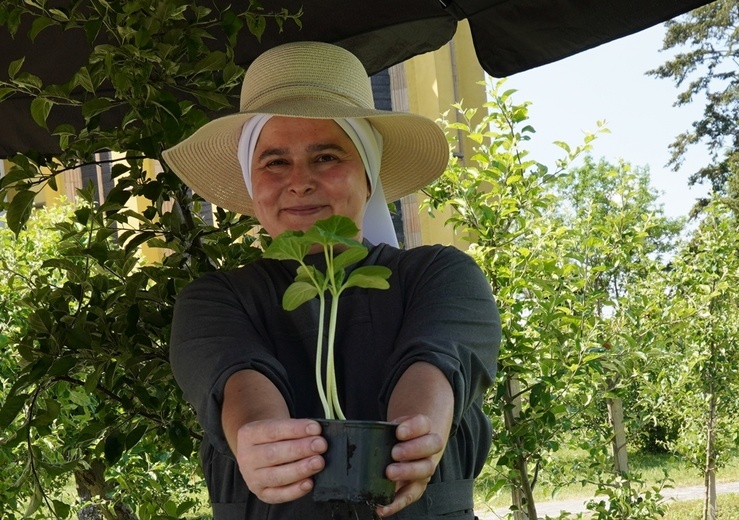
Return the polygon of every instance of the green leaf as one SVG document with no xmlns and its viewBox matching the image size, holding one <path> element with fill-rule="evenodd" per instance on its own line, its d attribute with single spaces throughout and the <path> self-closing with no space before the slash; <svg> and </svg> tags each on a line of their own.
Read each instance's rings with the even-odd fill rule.
<svg viewBox="0 0 739 520">
<path fill-rule="evenodd" d="M 25 225 L 31 213 L 36 194 L 35 192 L 28 190 L 25 190 L 15 193 L 10 203 L 6 216 L 6 221 L 9 228 L 18 236 L 21 230 Z"/>
<path fill-rule="evenodd" d="M 317 243 L 323 245 L 340 244 L 344 244 L 352 246 L 361 245 L 355 238 L 358 234 L 359 230 L 353 220 L 347 217 L 340 215 L 334 215 L 326 219 L 318 221 L 304 234 L 305 238 L 309 240 L 313 243 Z"/>
<path fill-rule="evenodd" d="M 53 508 L 55 513 L 58 518 L 69 518 L 71 510 L 71 506 L 68 505 L 58 500 L 54 499 L 53 502 Z"/>
<path fill-rule="evenodd" d="M 57 360 L 52 365 L 48 371 L 47 375 L 50 377 L 54 377 L 69 373 L 70 371 L 77 363 L 76 359 L 70 356 L 68 357 L 62 357 Z"/>
<path fill-rule="evenodd" d="M 109 465 L 112 465 L 120 459 L 124 451 L 126 437 L 120 430 L 116 429 L 109 434 L 105 440 L 104 447 L 104 452 L 105 458 Z"/>
<path fill-rule="evenodd" d="M 177 452 L 189 458 L 193 450 L 193 441 L 187 428 L 180 422 L 175 421 L 168 431 L 168 435 L 171 442 Z"/>
<path fill-rule="evenodd" d="M 389 289 L 388 279 L 392 273 L 390 269 L 384 266 L 378 266 L 372 265 L 370 266 L 363 266 L 358 268 L 351 272 L 344 286 L 345 288 L 354 287 L 382 289 Z"/>
<path fill-rule="evenodd" d="M 313 266 L 304 266 L 302 265 L 298 267 L 296 274 L 295 281 L 304 282 L 314 284 L 314 280 L 319 287 L 323 287 L 325 280 L 325 275 L 320 271 Z"/>
<path fill-rule="evenodd" d="M 24 62 L 25 57 L 20 58 L 20 59 L 12 61 L 9 65 L 8 70 L 8 74 L 10 80 L 14 79 L 20 70 Z"/>
<path fill-rule="evenodd" d="M 368 254 L 368 250 L 363 244 L 350 247 L 334 258 L 334 271 L 343 270 L 352 265 L 364 259 Z"/>
<path fill-rule="evenodd" d="M 310 240 L 306 239 L 301 232 L 296 232 L 288 231 L 276 237 L 265 251 L 263 257 L 266 258 L 281 260 L 294 260 L 298 261 L 304 258 L 308 252 L 312 244 Z"/>
<path fill-rule="evenodd" d="M 318 289 L 313 285 L 309 283 L 298 281 L 290 285 L 283 296 L 282 306 L 285 310 L 290 311 L 295 309 L 304 303 L 314 298 L 318 295 Z"/>
<path fill-rule="evenodd" d="M 83 104 L 82 109 L 82 114 L 87 120 L 107 110 L 111 107 L 112 103 L 109 99 L 103 98 L 93 98 Z"/>
<path fill-rule="evenodd" d="M 21 166 L 14 166 L 4 177 L 0 178 L 0 188 L 3 189 L 16 183 L 37 176 L 37 171 L 29 164 L 25 164 Z"/>
<path fill-rule="evenodd" d="M 217 92 L 207 91 L 196 91 L 194 94 L 200 104 L 211 110 L 218 110 L 231 107 L 231 102 L 227 96 Z"/>
<path fill-rule="evenodd" d="M 29 394 L 19 394 L 17 395 L 13 395 L 7 398 L 0 410 L 0 431 L 6 431 L 25 405 L 30 396 Z"/>
<path fill-rule="evenodd" d="M 29 32 L 29 37 L 33 42 L 38 34 L 45 28 L 55 24 L 54 20 L 50 18 L 41 16 L 35 19 L 32 24 L 31 28 Z"/>
<path fill-rule="evenodd" d="M 76 73 L 73 79 L 73 83 L 80 86 L 88 92 L 93 93 L 95 92 L 95 88 L 91 77 L 89 71 L 87 67 L 83 67 Z"/>
<path fill-rule="evenodd" d="M 145 435 L 148 430 L 147 424 L 140 424 L 130 432 L 127 434 L 125 445 L 126 449 L 130 449 L 134 447 L 141 439 Z"/>
<path fill-rule="evenodd" d="M 215 51 L 208 54 L 194 66 L 195 72 L 204 71 L 208 71 L 223 70 L 228 63 L 228 59 L 225 53 L 221 51 Z"/>
<path fill-rule="evenodd" d="M 257 41 L 261 43 L 261 37 L 266 27 L 266 18 L 263 16 L 247 16 L 247 26 L 250 32 L 256 37 Z"/>
<path fill-rule="evenodd" d="M 156 233 L 149 231 L 139 233 L 125 244 L 125 248 L 126 252 L 130 252 L 139 247 L 140 245 L 145 243 L 156 236 Z"/>
<path fill-rule="evenodd" d="M 0 87 L 0 101 L 1 101 L 17 92 L 15 88 L 7 87 Z"/>
<path fill-rule="evenodd" d="M 32 118 L 40 126 L 48 130 L 47 121 L 48 116 L 54 104 L 53 101 L 45 97 L 35 97 L 32 101 L 30 106 Z"/>
</svg>

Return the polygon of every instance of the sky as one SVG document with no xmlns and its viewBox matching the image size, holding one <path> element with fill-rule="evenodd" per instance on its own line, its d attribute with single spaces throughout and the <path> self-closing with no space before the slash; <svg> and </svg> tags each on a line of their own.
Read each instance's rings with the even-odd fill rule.
<svg viewBox="0 0 739 520">
<path fill-rule="evenodd" d="M 527 147 L 532 153 L 529 157 L 554 169 L 555 159 L 562 157 L 563 151 L 551 142 L 563 141 L 573 146 L 581 143 L 585 132 L 595 132 L 599 120 L 605 120 L 611 134 L 603 134 L 594 141 L 591 155 L 597 159 L 604 158 L 612 162 L 622 159 L 636 166 L 649 166 L 653 188 L 661 194 L 660 199 L 666 215 L 674 217 L 687 215 L 696 198 L 703 196 L 709 191 L 701 185 L 688 187 L 688 176 L 708 161 L 707 151 L 698 144 L 689 153 L 682 167 L 676 172 L 666 165 L 670 156 L 669 146 L 677 135 L 691 128 L 691 123 L 701 117 L 703 106 L 699 101 L 679 108 L 673 106 L 679 90 L 671 80 L 648 76 L 644 73 L 662 64 L 670 57 L 671 51 L 660 52 L 665 28 L 659 25 L 548 65 L 510 76 L 505 87 L 517 89 L 514 102 L 530 101 L 529 122 L 537 131 Z"/>
</svg>

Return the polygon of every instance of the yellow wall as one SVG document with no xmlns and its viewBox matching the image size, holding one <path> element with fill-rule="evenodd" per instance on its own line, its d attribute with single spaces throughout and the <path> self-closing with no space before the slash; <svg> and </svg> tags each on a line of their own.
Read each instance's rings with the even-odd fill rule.
<svg viewBox="0 0 739 520">
<path fill-rule="evenodd" d="M 456 114 L 451 104 L 462 102 L 465 107 L 481 107 L 486 101 L 485 86 L 478 83 L 485 80 L 485 74 L 476 57 L 468 24 L 461 21 L 454 40 L 437 51 L 412 58 L 405 63 L 409 111 L 437 120 L 443 112 L 450 111 L 447 117 L 451 122 Z M 449 214 L 430 219 L 426 211 L 421 211 L 419 218 L 423 244 L 449 244 L 465 249 L 468 244 L 455 235 L 454 230 L 445 224 Z M 460 153 L 464 157 L 471 157 L 471 143 L 462 141 Z M 424 197 L 420 193 L 419 200 Z"/>
</svg>

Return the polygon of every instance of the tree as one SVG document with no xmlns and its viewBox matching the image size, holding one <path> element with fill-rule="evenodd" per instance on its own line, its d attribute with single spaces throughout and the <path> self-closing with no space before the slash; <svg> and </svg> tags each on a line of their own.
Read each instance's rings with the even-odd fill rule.
<svg viewBox="0 0 739 520">
<path fill-rule="evenodd" d="M 477 126 L 469 122 L 479 111 L 458 106 L 460 123 L 444 123 L 454 136 L 458 133 L 475 142 L 474 154 L 465 166 L 455 157 L 442 178 L 427 189 L 429 210 L 453 208 L 449 222 L 471 242 L 470 252 L 489 278 L 500 309 L 504 338 L 499 359 L 499 380 L 496 392 L 488 397 L 487 406 L 497 436 L 481 481 L 491 495 L 506 487 L 512 488 L 512 509 L 515 519 L 537 518 L 533 492 L 545 468 L 550 484 L 595 483 L 609 501 L 591 501 L 596 518 L 650 519 L 662 513 L 660 486 L 646 491 L 633 473 L 614 472 L 614 456 L 608 453 L 614 434 L 608 423 L 606 403 L 621 398 L 646 360 L 636 341 L 614 319 L 614 314 L 626 301 L 631 283 L 656 267 L 652 259 L 668 249 L 681 224 L 662 217 L 649 183 L 648 171 L 622 162 L 616 165 L 586 157 L 582 167 L 571 167 L 572 161 L 589 149 L 595 135 L 588 135 L 583 145 L 574 147 L 558 142 L 565 155 L 554 172 L 529 157 L 525 143 L 535 131 L 528 120 L 528 103 L 515 104 L 512 90 L 505 91 L 502 82 L 492 85 L 486 110 Z M 565 445 L 588 452 L 584 461 L 558 463 L 556 453 Z"/>
<path fill-rule="evenodd" d="M 488 277 L 499 305 L 505 338 L 499 358 L 499 384 L 487 402 L 487 410 L 493 421 L 496 440 L 483 478 L 492 494 L 507 486 L 512 489 L 512 509 L 516 518 L 538 518 L 533 493 L 543 467 L 552 464 L 552 455 L 592 414 L 583 411 L 604 399 L 606 384 L 598 385 L 619 361 L 603 345 L 603 335 L 595 309 L 604 302 L 604 290 L 593 283 L 600 268 L 589 265 L 577 251 L 584 237 L 573 232 L 553 208 L 563 204 L 554 191 L 557 179 L 574 159 L 588 149 L 594 136 L 589 134 L 584 145 L 574 148 L 560 142 L 565 154 L 555 174 L 529 157 L 524 145 L 534 131 L 528 123 L 528 103 L 515 104 L 512 90 L 504 91 L 502 82 L 492 86 L 480 124 L 469 123 L 478 111 L 457 106 L 461 123 L 445 123 L 451 134 L 458 132 L 475 142 L 475 152 L 466 166 L 454 158 L 441 180 L 428 188 L 430 211 L 450 207 L 454 210 L 448 221 L 471 242 L 470 252 Z M 604 437 L 600 445 L 589 447 L 596 453 L 609 444 L 610 437 Z M 600 469 L 591 469 L 591 474 L 608 470 L 598 462 Z"/>
<path fill-rule="evenodd" d="M 0 182 L 0 210 L 5 209 L 8 227 L 18 236 L 25 230 L 36 193 L 46 184 L 56 190 L 58 177 L 68 169 L 97 162 L 97 151 L 114 151 L 111 173 L 116 185 L 102 202 L 97 200 L 92 189 L 79 190 L 80 203 L 67 221 L 55 225 L 59 236 L 57 252 L 30 273 L 17 312 L 27 317 L 24 326 L 8 333 L 8 344 L 21 364 L 4 386 L 0 414 L 0 431 L 16 433 L 1 438 L 0 451 L 22 457 L 28 469 L 13 487 L 15 510 L 4 504 L 3 517 L 68 517 L 75 509 L 95 503 L 97 514 L 110 518 L 178 518 L 193 505 L 189 495 L 179 492 L 192 484 L 193 465 L 178 465 L 195 454 L 193 442 L 199 435 L 192 411 L 183 401 L 169 369 L 167 346 L 173 303 L 179 289 L 204 272 L 248 263 L 257 257 L 255 220 L 217 209 L 211 225 L 200 216 L 201 201 L 161 161 L 161 151 L 177 143 L 206 121 L 205 111 L 231 107 L 243 70 L 233 63 L 233 46 L 243 45 L 244 27 L 258 37 L 270 17 L 279 24 L 298 17 L 282 11 L 266 12 L 254 1 L 244 13 L 229 6 L 218 12 L 205 3 L 142 0 L 136 1 L 76 1 L 59 8 L 40 2 L 8 1 L 0 4 L 0 25 L 19 38 L 31 38 L 51 25 L 83 32 L 95 47 L 87 63 L 62 85 L 46 85 L 24 69 L 23 59 L 11 64 L 10 80 L 0 86 L 0 101 L 17 93 L 33 96 L 32 116 L 43 127 L 50 113 L 62 106 L 77 112 L 84 123 L 80 129 L 65 125 L 49 130 L 60 139 L 61 154 L 51 157 L 31 153 L 10 158 L 12 166 Z M 140 257 L 143 245 L 164 251 L 162 263 L 145 265 Z M 223 33 L 228 37 L 224 48 L 210 48 L 213 33 Z M 58 484 L 76 483 L 81 505 Z M 123 114 L 120 125 L 105 125 L 108 113 Z M 144 211 L 133 211 L 129 201 L 145 201 Z M 32 27 L 29 34 L 16 34 L 20 26 Z M 152 160 L 159 162 L 154 172 L 146 167 Z"/>
<path fill-rule="evenodd" d="M 739 60 L 739 6 L 735 0 L 717 0 L 691 12 L 683 17 L 667 22 L 667 31 L 662 50 L 688 48 L 649 73 L 658 77 L 672 79 L 678 87 L 685 87 L 678 97 L 676 104 L 683 105 L 694 101 L 695 97 L 701 94 L 705 95 L 706 103 L 702 119 L 693 123 L 693 129 L 677 136 L 671 147 L 672 153 L 670 163 L 676 170 L 680 166 L 689 147 L 700 142 L 707 143 L 712 162 L 691 175 L 690 184 L 707 182 L 715 193 L 729 196 L 735 199 L 739 198 L 736 182 L 739 175 L 739 73 L 736 65 Z M 704 200 L 700 205 L 705 206 L 708 201 Z"/>
<path fill-rule="evenodd" d="M 54 223 L 61 222 L 71 214 L 71 207 L 62 205 L 34 212 L 29 220 L 27 231 L 23 236 L 16 239 L 12 231 L 4 226 L 4 221 L 0 217 L 0 402 L 5 402 L 5 398 L 12 385 L 14 374 L 21 370 L 23 359 L 11 347 L 11 338 L 17 336 L 23 329 L 28 317 L 26 309 L 20 304 L 35 271 L 42 265 L 44 260 L 56 254 L 59 235 L 50 230 Z M 12 431 L 6 430 L 0 433 L 0 442 L 4 444 L 0 452 L 0 483 L 12 483 L 20 481 L 26 468 L 17 464 L 17 460 L 23 460 L 22 447 L 14 448 L 5 443 Z M 23 502 L 27 495 L 20 493 L 9 484 L 0 486 L 0 500 L 6 510 L 15 511 Z"/>
<path fill-rule="evenodd" d="M 591 157 L 586 157 L 583 166 L 571 169 L 557 178 L 557 189 L 562 201 L 555 206 L 555 213 L 577 238 L 569 247 L 567 254 L 575 258 L 585 266 L 589 290 L 595 294 L 594 325 L 601 335 L 602 344 L 614 361 L 612 368 L 604 373 L 604 395 L 608 419 L 603 421 L 601 410 L 597 407 L 590 411 L 593 425 L 608 423 L 608 427 L 589 428 L 591 437 L 588 444 L 597 446 L 610 438 L 615 472 L 612 478 L 599 480 L 600 491 L 610 497 L 609 503 L 592 501 L 590 507 L 598 513 L 598 518 L 626 518 L 649 517 L 659 511 L 653 501 L 641 500 L 639 489 L 631 489 L 632 484 L 640 484 L 639 475 L 629 471 L 627 456 L 627 440 L 634 441 L 630 431 L 640 431 L 643 425 L 639 418 L 639 394 L 630 391 L 652 361 L 645 353 L 639 341 L 640 330 L 625 325 L 622 317 L 637 310 L 633 306 L 637 302 L 631 295 L 633 284 L 661 265 L 660 257 L 673 249 L 682 227 L 682 220 L 666 218 L 657 202 L 658 196 L 650 186 L 649 169 L 632 166 L 622 160 L 614 165 L 602 159 L 596 163 Z M 659 488 L 648 493 L 659 493 Z"/>
<path fill-rule="evenodd" d="M 663 329 L 660 341 L 664 346 L 661 372 L 651 379 L 658 389 L 647 393 L 659 397 L 654 402 L 655 408 L 666 410 L 662 415 L 677 417 L 678 432 L 667 444 L 669 448 L 699 469 L 705 478 L 706 494 L 703 520 L 715 519 L 717 512 L 715 483 L 717 471 L 723 463 L 723 454 L 734 446 L 739 430 L 734 419 L 739 411 L 735 397 L 739 389 L 739 300 L 735 289 L 739 281 L 739 233 L 726 205 L 715 199 L 706 208 L 705 216 L 691 238 L 671 261 L 669 269 L 662 273 L 662 284 L 653 278 L 649 281 L 662 291 L 652 293 L 662 313 Z"/>
</svg>

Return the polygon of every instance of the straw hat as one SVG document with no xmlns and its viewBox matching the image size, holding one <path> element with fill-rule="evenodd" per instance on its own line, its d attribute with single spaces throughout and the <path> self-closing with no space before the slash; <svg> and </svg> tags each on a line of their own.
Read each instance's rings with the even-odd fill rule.
<svg viewBox="0 0 739 520">
<path fill-rule="evenodd" d="M 447 164 L 449 151 L 446 139 L 440 128 L 431 120 L 415 114 L 375 110 L 370 82 L 362 63 L 352 54 L 341 47 L 319 42 L 295 42 L 272 48 L 258 57 L 246 71 L 241 92 L 240 112 L 217 119 L 203 126 L 187 139 L 163 152 L 164 159 L 176 174 L 200 196 L 220 207 L 243 214 L 253 215 L 252 201 L 247 191 L 237 153 L 239 140 L 244 123 L 256 114 L 325 119 L 336 118 L 367 118 L 384 139 L 380 175 L 387 201 L 394 201 L 425 186 L 440 175 Z"/>
</svg>

